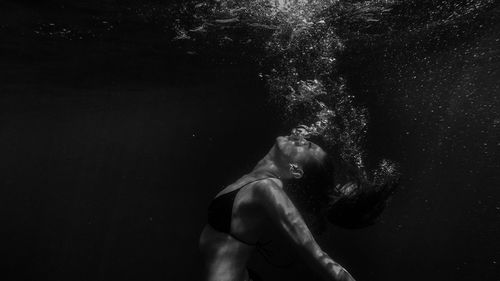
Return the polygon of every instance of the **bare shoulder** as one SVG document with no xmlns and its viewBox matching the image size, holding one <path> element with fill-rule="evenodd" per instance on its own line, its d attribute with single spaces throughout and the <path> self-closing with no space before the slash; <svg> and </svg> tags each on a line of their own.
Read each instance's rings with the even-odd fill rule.
<svg viewBox="0 0 500 281">
<path fill-rule="evenodd" d="M 268 178 L 260 180 L 259 181 L 255 183 L 255 187 L 254 188 L 256 193 L 260 195 L 264 195 L 275 192 L 282 190 L 283 184 L 279 179 L 273 178 Z"/>
<path fill-rule="evenodd" d="M 255 185 L 254 190 L 255 194 L 259 200 L 266 205 L 271 204 L 273 205 L 283 203 L 283 201 L 288 199 L 288 197 L 284 191 L 282 182 L 278 179 L 267 179 L 260 181 Z"/>
</svg>

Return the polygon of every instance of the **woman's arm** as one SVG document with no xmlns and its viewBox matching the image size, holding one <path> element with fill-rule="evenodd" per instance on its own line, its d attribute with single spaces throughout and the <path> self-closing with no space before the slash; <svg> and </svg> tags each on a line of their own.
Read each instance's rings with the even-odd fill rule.
<svg viewBox="0 0 500 281">
<path fill-rule="evenodd" d="M 265 210 L 273 222 L 283 231 L 286 236 L 290 238 L 298 250 L 300 254 L 314 271 L 320 274 L 324 280 L 351 281 L 355 280 L 343 267 L 334 261 L 324 252 L 321 249 L 314 239 L 310 231 L 298 211 L 289 198 L 282 189 L 274 184 L 269 183 L 260 185 L 257 192 Z"/>
</svg>

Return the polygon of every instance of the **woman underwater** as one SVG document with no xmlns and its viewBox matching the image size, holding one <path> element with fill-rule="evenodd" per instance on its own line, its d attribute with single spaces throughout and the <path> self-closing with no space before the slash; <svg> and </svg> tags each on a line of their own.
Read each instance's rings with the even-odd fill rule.
<svg viewBox="0 0 500 281">
<path fill-rule="evenodd" d="M 203 229 L 199 243 L 205 266 L 205 281 L 239 281 L 258 280 L 247 269 L 247 264 L 253 251 L 262 245 L 262 239 L 270 229 L 277 228 L 293 245 L 304 262 L 324 280 L 355 280 L 341 265 L 330 258 L 318 245 L 300 213 L 285 191 L 292 185 L 315 191 L 308 192 L 326 200 L 316 200 L 312 209 L 319 216 L 328 215 L 330 221 L 341 226 L 357 227 L 369 224 L 379 215 L 393 187 L 369 189 L 359 181 L 350 181 L 341 185 L 337 183 L 334 196 L 327 194 L 335 184 L 333 169 L 334 161 L 321 147 L 307 139 L 307 129 L 299 127 L 293 130 L 291 135 L 278 137 L 274 145 L 263 159 L 259 161 L 253 170 L 219 192 L 211 203 L 208 212 L 208 223 Z M 333 197 L 335 202 L 331 203 Z"/>
</svg>

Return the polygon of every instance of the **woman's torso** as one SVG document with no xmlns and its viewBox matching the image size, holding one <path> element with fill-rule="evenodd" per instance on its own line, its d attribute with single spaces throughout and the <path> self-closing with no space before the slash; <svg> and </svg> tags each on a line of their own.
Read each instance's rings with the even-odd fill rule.
<svg viewBox="0 0 500 281">
<path fill-rule="evenodd" d="M 267 223 L 266 217 L 262 210 L 258 204 L 253 187 L 257 184 L 282 184 L 278 179 L 262 176 L 247 175 L 241 178 L 221 191 L 214 200 L 231 192 L 236 193 L 232 205 L 227 211 L 231 213 L 228 229 L 228 233 L 215 229 L 209 224 L 206 225 L 200 237 L 200 249 L 205 262 L 205 271 L 206 280 L 211 281 L 240 281 L 248 280 L 246 268 L 247 263 L 255 247 L 260 241 Z"/>
</svg>

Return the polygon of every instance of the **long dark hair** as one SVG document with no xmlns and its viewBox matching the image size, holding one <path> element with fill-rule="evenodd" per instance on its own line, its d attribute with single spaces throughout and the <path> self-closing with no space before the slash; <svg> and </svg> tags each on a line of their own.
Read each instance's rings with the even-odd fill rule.
<svg viewBox="0 0 500 281">
<path fill-rule="evenodd" d="M 389 200 L 399 186 L 399 176 L 393 164 L 384 159 L 370 176 L 366 171 L 355 166 L 349 163 L 341 163 L 336 165 L 342 170 L 343 178 L 337 177 L 336 185 L 330 194 L 330 201 L 326 215 L 329 222 L 335 225 L 346 228 L 362 228 L 374 224 L 378 219 L 385 208 Z"/>
<path fill-rule="evenodd" d="M 346 228 L 359 228 L 368 226 L 375 223 L 386 206 L 388 201 L 398 186 L 398 177 L 392 164 L 388 162 L 382 162 L 370 178 L 365 170 L 359 168 L 355 165 L 344 161 L 329 154 L 320 162 L 312 161 L 306 164 L 303 168 L 304 173 L 302 178 L 290 180 L 284 183 L 288 194 L 313 232 L 320 233 L 325 230 L 327 221 L 335 225 Z"/>
</svg>

